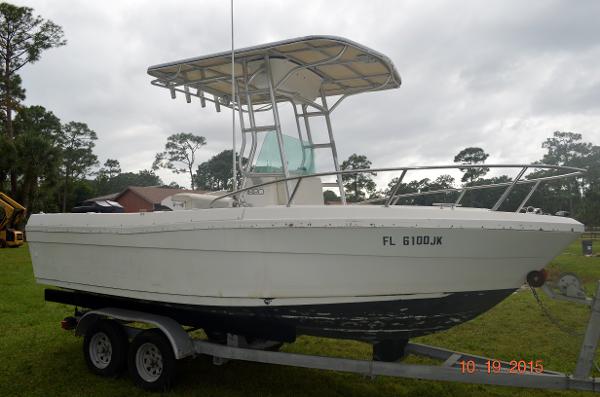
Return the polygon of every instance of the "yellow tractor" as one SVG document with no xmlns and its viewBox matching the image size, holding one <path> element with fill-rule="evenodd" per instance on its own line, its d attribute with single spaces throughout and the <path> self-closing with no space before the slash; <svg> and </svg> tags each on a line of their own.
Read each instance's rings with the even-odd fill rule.
<svg viewBox="0 0 600 397">
<path fill-rule="evenodd" d="M 23 232 L 16 229 L 17 225 L 21 223 L 25 219 L 26 213 L 26 208 L 4 193 L 0 192 L 0 248 L 9 247 L 15 248 L 23 245 L 24 241 Z"/>
</svg>

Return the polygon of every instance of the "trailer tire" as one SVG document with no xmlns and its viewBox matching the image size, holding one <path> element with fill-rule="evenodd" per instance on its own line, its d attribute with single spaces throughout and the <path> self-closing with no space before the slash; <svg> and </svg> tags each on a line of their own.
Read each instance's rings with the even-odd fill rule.
<svg viewBox="0 0 600 397">
<path fill-rule="evenodd" d="M 125 331 L 122 326 L 113 320 L 101 319 L 91 324 L 85 333 L 83 347 L 84 358 L 89 369 L 93 373 L 100 376 L 109 377 L 115 377 L 122 373 L 125 368 L 127 355 L 127 348 L 128 340 Z"/>
<path fill-rule="evenodd" d="M 155 329 L 151 329 L 139 333 L 133 340 L 129 348 L 128 361 L 129 372 L 134 383 L 141 388 L 152 391 L 165 391 L 170 389 L 174 383 L 176 372 L 176 361 L 171 344 L 162 331 Z"/>
</svg>

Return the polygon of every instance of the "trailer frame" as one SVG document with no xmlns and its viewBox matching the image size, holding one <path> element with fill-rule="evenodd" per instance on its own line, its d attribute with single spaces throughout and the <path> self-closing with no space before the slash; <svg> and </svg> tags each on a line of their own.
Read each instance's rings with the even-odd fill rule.
<svg viewBox="0 0 600 397">
<path fill-rule="evenodd" d="M 76 335 L 84 335 L 96 321 L 103 319 L 111 319 L 120 323 L 127 332 L 128 337 L 132 338 L 144 331 L 130 323 L 143 323 L 152 325 L 162 332 L 170 344 L 174 357 L 178 360 L 186 357 L 211 356 L 215 365 L 222 365 L 231 360 L 235 360 L 355 373 L 370 377 L 385 376 L 440 381 L 451 381 L 464 383 L 561 390 L 578 390 L 600 392 L 600 378 L 590 376 L 600 334 L 600 281 L 594 299 L 584 298 L 573 301 L 591 306 L 591 313 L 574 374 L 569 374 L 546 370 L 534 371 L 532 366 L 529 371 L 515 372 L 510 370 L 511 363 L 490 358 L 417 343 L 407 343 L 405 350 L 406 354 L 442 360 L 440 365 L 413 364 L 398 361 L 388 362 L 270 351 L 277 342 L 265 341 L 257 341 L 249 343 L 243 335 L 227 334 L 226 345 L 192 337 L 184 327 L 172 318 L 145 312 L 116 308 L 106 308 L 81 312 L 77 319 Z M 502 363 L 499 371 L 490 371 L 491 361 Z M 469 371 L 465 371 L 464 362 L 473 363 Z"/>
</svg>

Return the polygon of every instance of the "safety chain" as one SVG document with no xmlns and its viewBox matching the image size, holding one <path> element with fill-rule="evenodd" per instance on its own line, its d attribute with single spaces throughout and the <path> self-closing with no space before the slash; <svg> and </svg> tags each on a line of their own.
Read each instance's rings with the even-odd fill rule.
<svg viewBox="0 0 600 397">
<path fill-rule="evenodd" d="M 560 319 L 559 321 L 554 315 L 553 316 L 541 300 L 535 288 L 529 285 L 529 287 L 542 312 L 548 319 L 552 323 L 560 330 L 572 336 L 580 337 L 584 335 L 584 333 L 574 331 L 561 323 Z"/>
</svg>

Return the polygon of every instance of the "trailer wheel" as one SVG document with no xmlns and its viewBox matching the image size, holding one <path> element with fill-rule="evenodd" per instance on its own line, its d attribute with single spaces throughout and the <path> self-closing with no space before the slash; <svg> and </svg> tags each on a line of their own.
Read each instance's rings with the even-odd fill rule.
<svg viewBox="0 0 600 397">
<path fill-rule="evenodd" d="M 124 330 L 116 321 L 103 319 L 90 325 L 86 332 L 84 337 L 83 350 L 85 360 L 90 371 L 98 375 L 108 377 L 113 377 L 118 375 L 125 369 L 128 339 Z"/>
<path fill-rule="evenodd" d="M 132 342 L 129 349 L 128 360 L 129 371 L 133 381 L 138 386 L 144 389 L 154 391 L 164 391 L 170 389 L 175 380 L 176 368 L 176 362 L 172 348 L 170 343 L 162 332 L 157 329 L 151 329 L 142 332 L 137 335 Z"/>
</svg>

